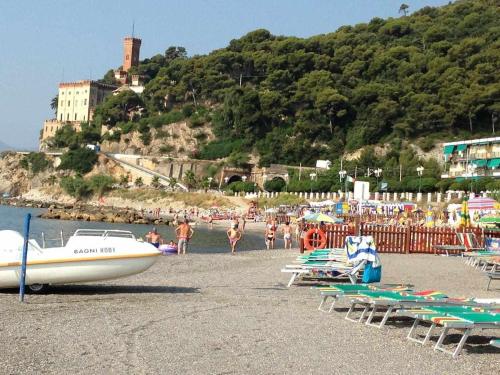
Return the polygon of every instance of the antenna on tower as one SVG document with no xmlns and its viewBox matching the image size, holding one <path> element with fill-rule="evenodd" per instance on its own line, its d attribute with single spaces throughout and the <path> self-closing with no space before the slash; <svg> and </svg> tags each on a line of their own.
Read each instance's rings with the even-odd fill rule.
<svg viewBox="0 0 500 375">
<path fill-rule="evenodd" d="M 134 38 L 135 24 L 135 20 L 133 20 L 132 29 L 132 38 Z"/>
</svg>

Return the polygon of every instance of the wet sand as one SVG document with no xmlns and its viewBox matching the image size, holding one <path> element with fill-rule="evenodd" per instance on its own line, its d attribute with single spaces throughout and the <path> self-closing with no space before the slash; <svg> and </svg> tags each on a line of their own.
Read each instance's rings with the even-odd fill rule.
<svg viewBox="0 0 500 375">
<path fill-rule="evenodd" d="M 247 251 L 233 256 L 227 254 L 174 256 L 162 257 L 148 272 L 121 280 L 91 284 L 53 287 L 46 295 L 28 295 L 26 304 L 18 304 L 16 291 L 0 292 L 0 369 L 2 374 L 95 374 L 308 374 L 312 373 L 349 374 L 446 374 L 497 373 L 500 363 L 500 351 L 487 345 L 492 335 L 500 336 L 499 330 L 488 330 L 472 336 L 459 359 L 454 361 L 448 354 L 433 351 L 430 345 L 423 347 L 406 340 L 410 322 L 390 323 L 386 329 L 381 330 L 344 320 L 345 310 L 328 314 L 317 311 L 319 296 L 307 286 L 286 287 L 289 275 L 280 273 L 280 268 L 297 257 L 297 251 Z M 485 291 L 487 280 L 480 272 L 463 264 L 460 259 L 425 255 L 382 255 L 384 282 L 405 282 L 414 284 L 419 289 L 435 288 L 455 296 L 471 296 L 500 299 L 500 283 L 492 282 L 493 291 Z"/>
</svg>

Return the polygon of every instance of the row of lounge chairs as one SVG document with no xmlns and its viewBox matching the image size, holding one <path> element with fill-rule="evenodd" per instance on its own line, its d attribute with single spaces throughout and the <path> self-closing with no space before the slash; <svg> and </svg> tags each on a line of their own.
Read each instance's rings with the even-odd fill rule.
<svg viewBox="0 0 500 375">
<path fill-rule="evenodd" d="M 348 279 L 352 284 L 356 284 L 363 275 L 364 269 L 368 262 L 372 263 L 376 267 L 380 267 L 380 260 L 377 254 L 373 237 L 369 236 L 347 236 L 345 248 L 318 249 L 306 255 L 302 255 L 297 258 L 294 264 L 287 265 L 280 271 L 284 273 L 290 273 L 291 277 L 287 286 L 289 287 L 296 281 L 301 278 L 318 279 Z"/>
<path fill-rule="evenodd" d="M 496 246 L 491 246 L 499 244 L 497 239 L 486 239 L 484 248 L 479 244 L 474 233 L 463 233 L 459 235 L 459 239 L 462 244 L 466 245 L 466 251 L 462 252 L 461 254 L 466 264 L 482 271 L 488 279 L 486 290 L 490 289 L 491 282 L 494 280 L 500 280 L 500 249 Z"/>
<path fill-rule="evenodd" d="M 367 237 L 360 242 L 364 245 L 353 249 L 348 246 L 349 236 L 344 249 L 329 249 L 317 250 L 297 258 L 295 264 L 286 266 L 281 271 L 293 273 L 289 283 L 289 287 L 300 277 L 348 277 L 351 284 L 335 284 L 316 286 L 312 287 L 320 293 L 321 299 L 318 309 L 324 312 L 332 312 L 339 301 L 347 302 L 349 307 L 345 319 L 381 329 L 385 327 L 390 319 L 403 316 L 414 320 L 407 337 L 410 340 L 424 345 L 429 343 L 433 331 L 440 327 L 442 330 L 433 349 L 449 353 L 454 359 L 459 356 L 468 338 L 475 330 L 500 329 L 500 299 L 494 300 L 454 298 L 435 290 L 415 291 L 413 285 L 395 284 L 357 284 L 368 261 L 379 261 L 372 238 Z M 496 259 L 491 259 L 496 253 L 487 252 L 483 249 L 476 249 L 462 254 L 467 263 L 490 273 L 498 273 Z M 453 350 L 446 349 L 444 342 L 451 330 L 458 330 L 462 334 L 459 342 Z M 422 322 L 430 327 L 421 340 L 416 332 L 421 328 Z M 499 347 L 499 339 L 491 340 L 491 345 Z"/>
<path fill-rule="evenodd" d="M 451 354 L 453 358 L 457 358 L 461 352 L 468 338 L 474 330 L 500 329 L 500 300 L 490 300 L 451 298 L 441 292 L 430 290 L 418 292 L 414 291 L 411 285 L 380 284 L 376 286 L 365 284 L 350 285 L 346 284 L 333 284 L 328 286 L 313 287 L 320 292 L 321 300 L 318 310 L 332 312 L 336 302 L 343 299 L 349 306 L 345 319 L 382 329 L 391 317 L 402 316 L 414 319 L 413 324 L 407 336 L 409 340 L 425 345 L 429 342 L 433 331 L 439 327 L 443 329 L 433 349 Z M 443 343 L 451 330 L 459 330 L 462 334 L 461 339 L 455 349 L 451 350 L 446 349 Z M 422 322 L 426 323 L 430 326 L 423 339 L 419 339 L 416 332 Z M 325 309 L 326 302 L 329 298 L 334 299 L 330 307 Z M 495 346 L 499 346 L 499 340 L 495 339 L 490 343 Z M 374 320 L 380 318 L 380 322 L 374 323 Z M 363 307 L 359 314 L 358 306 Z"/>
</svg>

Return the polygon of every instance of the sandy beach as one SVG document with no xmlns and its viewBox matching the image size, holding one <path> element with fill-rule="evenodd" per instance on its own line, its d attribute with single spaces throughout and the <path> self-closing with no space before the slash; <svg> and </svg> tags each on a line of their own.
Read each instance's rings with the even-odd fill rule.
<svg viewBox="0 0 500 375">
<path fill-rule="evenodd" d="M 422 347 L 405 339 L 410 323 L 392 323 L 382 330 L 346 321 L 344 310 L 326 314 L 317 310 L 319 299 L 317 293 L 306 286 L 297 286 L 287 289 L 288 275 L 280 273 L 280 268 L 297 257 L 297 251 L 247 251 L 233 256 L 228 254 L 175 256 L 163 257 L 147 272 L 130 278 L 103 283 L 54 287 L 46 295 L 28 295 L 26 304 L 18 303 L 16 291 L 0 292 L 0 366 L 2 374 L 51 374 L 62 373 L 85 374 L 308 374 L 312 373 L 417 374 L 448 374 L 495 373 L 500 365 L 500 352 L 487 344 L 492 336 L 500 336 L 500 331 L 487 331 L 471 337 L 458 361 L 443 353 L 433 351 L 430 345 Z M 383 282 L 405 282 L 414 284 L 419 289 L 435 288 L 455 296 L 500 297 L 500 285 L 493 284 L 493 291 L 485 291 L 486 279 L 481 273 L 465 265 L 460 259 L 426 255 L 382 255 L 384 267 Z"/>
</svg>

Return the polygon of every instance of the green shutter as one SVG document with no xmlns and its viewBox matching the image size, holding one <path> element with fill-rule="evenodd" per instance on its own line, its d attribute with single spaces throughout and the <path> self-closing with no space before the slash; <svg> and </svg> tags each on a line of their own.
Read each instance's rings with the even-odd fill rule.
<svg viewBox="0 0 500 375">
<path fill-rule="evenodd" d="M 488 168 L 495 169 L 499 167 L 500 165 L 500 158 L 497 158 L 489 160 L 487 164 Z"/>
<path fill-rule="evenodd" d="M 459 144 L 461 145 L 457 145 L 457 151 L 465 151 L 467 149 L 467 145 L 465 144 Z"/>
<path fill-rule="evenodd" d="M 449 155 L 452 154 L 455 147 L 454 145 L 448 145 L 444 147 L 444 153 L 445 155 Z"/>
<path fill-rule="evenodd" d="M 472 164 L 476 165 L 478 167 L 486 167 L 487 163 L 487 160 L 485 159 L 477 159 L 472 161 Z"/>
</svg>

